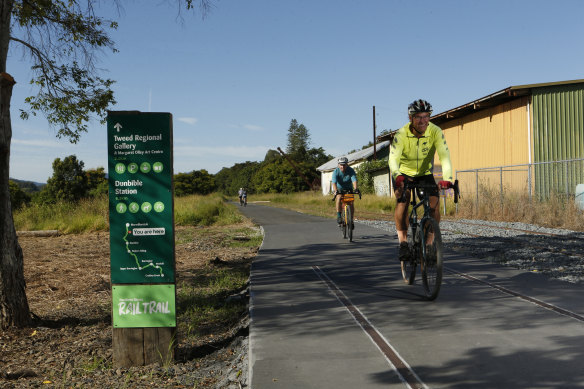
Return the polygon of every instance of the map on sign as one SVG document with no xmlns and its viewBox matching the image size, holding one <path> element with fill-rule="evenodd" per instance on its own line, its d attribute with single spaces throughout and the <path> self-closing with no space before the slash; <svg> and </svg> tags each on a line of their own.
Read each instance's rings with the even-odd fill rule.
<svg viewBox="0 0 584 389">
<path fill-rule="evenodd" d="M 108 153 L 110 225 L 111 278 L 113 284 L 142 283 L 159 283 L 174 282 L 174 233 L 172 175 L 172 146 L 171 115 L 162 113 L 110 112 L 108 116 Z"/>
<path fill-rule="evenodd" d="M 163 263 L 158 263 L 151 259 L 147 259 L 146 250 L 137 249 L 135 250 L 130 247 L 132 242 L 127 239 L 129 235 L 133 235 L 131 234 L 142 236 L 147 235 L 151 236 L 156 235 L 165 235 L 165 228 L 138 228 L 130 231 L 130 225 L 128 222 L 126 225 L 126 233 L 123 239 L 126 243 L 127 252 L 135 261 L 137 267 L 139 271 L 152 267 L 160 272 L 160 276 L 164 278 L 163 269 L 160 265 Z M 140 253 L 144 253 L 146 255 L 139 255 Z"/>
</svg>

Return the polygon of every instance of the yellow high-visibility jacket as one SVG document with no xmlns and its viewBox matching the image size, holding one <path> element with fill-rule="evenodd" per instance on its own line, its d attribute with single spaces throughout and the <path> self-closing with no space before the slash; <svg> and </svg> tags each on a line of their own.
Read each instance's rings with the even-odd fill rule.
<svg viewBox="0 0 584 389">
<path fill-rule="evenodd" d="M 434 156 L 437 151 L 442 167 L 443 180 L 449 181 L 453 182 L 452 173 L 452 167 L 449 150 L 444 136 L 442 130 L 437 126 L 430 122 L 423 136 L 418 138 L 414 135 L 410 129 L 410 122 L 397 131 L 390 148 L 389 163 L 390 170 L 393 178 L 401 174 L 414 177 L 429 175 L 433 173 L 433 166 Z"/>
</svg>

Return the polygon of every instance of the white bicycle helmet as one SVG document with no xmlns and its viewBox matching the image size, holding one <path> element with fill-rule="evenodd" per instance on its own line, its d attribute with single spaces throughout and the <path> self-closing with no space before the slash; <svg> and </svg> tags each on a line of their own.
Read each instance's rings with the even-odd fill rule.
<svg viewBox="0 0 584 389">
<path fill-rule="evenodd" d="M 342 157 L 338 159 L 338 163 L 341 164 L 348 164 L 348 158 L 344 157 Z"/>
<path fill-rule="evenodd" d="M 430 103 L 422 99 L 418 99 L 411 103 L 408 107 L 408 115 L 410 116 L 423 112 L 427 112 L 431 115 L 433 111 L 432 106 Z"/>
</svg>

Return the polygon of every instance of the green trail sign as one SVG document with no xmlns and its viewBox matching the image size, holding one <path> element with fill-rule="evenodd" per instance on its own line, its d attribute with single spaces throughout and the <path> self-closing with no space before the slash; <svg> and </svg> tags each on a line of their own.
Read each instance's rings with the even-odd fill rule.
<svg viewBox="0 0 584 389">
<path fill-rule="evenodd" d="M 175 286 L 171 284 L 166 285 L 114 285 L 112 288 L 112 298 L 113 302 L 112 311 L 113 324 L 114 328 L 127 328 L 138 327 L 142 328 L 151 327 L 176 327 Z"/>
<path fill-rule="evenodd" d="M 172 144 L 172 115 L 168 113 L 143 113 L 135 111 L 108 112 L 107 123 L 109 191 L 111 279 L 112 284 L 152 283 L 175 283 L 174 245 L 174 208 L 172 186 L 173 171 Z"/>
</svg>

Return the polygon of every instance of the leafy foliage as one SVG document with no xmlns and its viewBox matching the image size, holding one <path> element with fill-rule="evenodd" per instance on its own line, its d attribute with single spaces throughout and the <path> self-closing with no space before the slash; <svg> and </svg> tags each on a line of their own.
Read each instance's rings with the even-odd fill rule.
<svg viewBox="0 0 584 389">
<path fill-rule="evenodd" d="M 218 191 L 228 195 L 235 195 L 241 187 L 247 188 L 249 194 L 256 192 L 256 190 L 252 183 L 254 174 L 263 164 L 259 162 L 254 162 L 246 161 L 248 162 L 236 164 L 230 168 L 224 168 L 215 175 L 215 181 Z"/>
<path fill-rule="evenodd" d="M 23 206 L 29 203 L 31 199 L 30 195 L 25 192 L 17 183 L 10 179 L 9 184 L 9 188 L 10 198 L 12 210 L 20 209 Z"/>
<path fill-rule="evenodd" d="M 100 167 L 96 169 L 91 169 L 84 172 L 87 178 L 87 190 L 89 197 L 97 197 L 103 195 L 107 195 L 109 187 L 104 168 Z"/>
<path fill-rule="evenodd" d="M 366 161 L 359 165 L 355 170 L 359 184 L 359 187 L 362 193 L 375 193 L 373 175 L 370 173 L 375 170 L 388 167 L 388 160 L 372 160 L 370 161 Z"/>
<path fill-rule="evenodd" d="M 195 194 L 205 195 L 211 193 L 216 189 L 214 177 L 204 169 L 197 171 L 193 171 L 189 173 L 179 173 L 174 176 L 175 196 L 183 196 Z"/>
<path fill-rule="evenodd" d="M 84 170 L 84 165 L 83 161 L 78 160 L 74 154 L 63 159 L 56 158 L 53 163 L 53 176 L 47 180 L 47 185 L 41 193 L 45 192 L 41 202 L 52 202 L 56 201 L 75 202 L 83 198 L 87 197 L 88 191 L 88 178 Z"/>
<path fill-rule="evenodd" d="M 33 78 L 29 82 L 38 89 L 37 95 L 25 98 L 29 108 L 20 112 L 21 119 L 26 119 L 38 112 L 44 112 L 50 125 L 58 127 L 57 137 L 66 137 L 74 144 L 79 140 L 80 134 L 87 131 L 87 124 L 94 113 L 104 122 L 108 106 L 115 103 L 111 87 L 114 81 L 97 76 L 95 66 L 95 52 L 107 48 L 116 53 L 113 41 L 108 37 L 108 31 L 117 28 L 117 23 L 100 18 L 95 15 L 92 2 L 32 0 L 15 2 L 11 15 L 14 27 L 11 32 L 11 41 L 19 44 L 25 53 L 32 61 Z"/>
<path fill-rule="evenodd" d="M 289 193 L 297 191 L 302 186 L 303 182 L 301 178 L 296 176 L 294 169 L 284 159 L 280 159 L 265 165 L 257 171 L 253 178 L 252 184 L 255 190 L 259 193 Z M 304 190 L 306 190 L 306 184 L 304 184 Z"/>
</svg>

